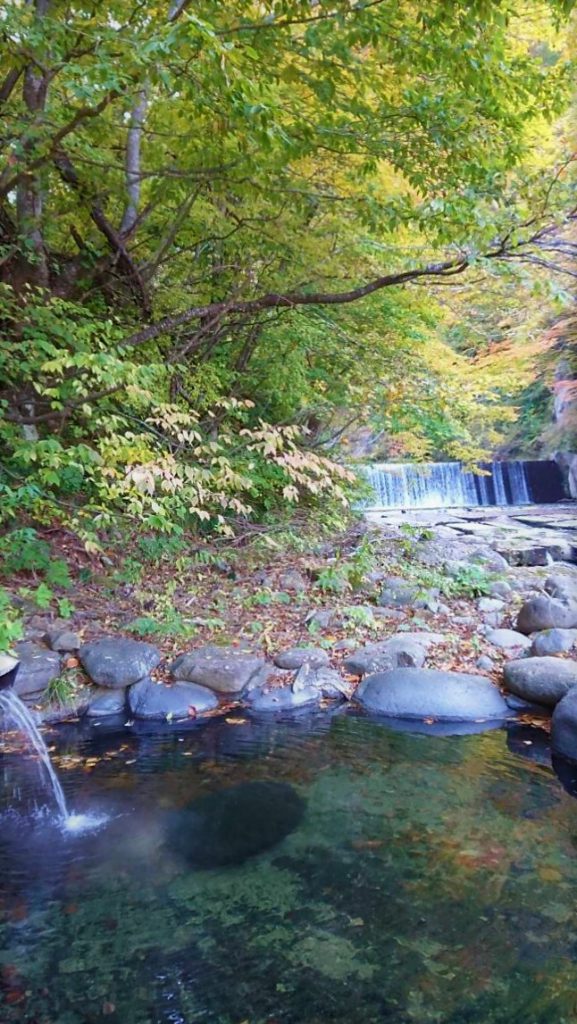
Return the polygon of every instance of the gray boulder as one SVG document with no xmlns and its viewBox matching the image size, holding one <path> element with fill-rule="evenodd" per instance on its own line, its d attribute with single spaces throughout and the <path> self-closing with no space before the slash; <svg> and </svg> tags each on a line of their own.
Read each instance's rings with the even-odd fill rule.
<svg viewBox="0 0 577 1024">
<path fill-rule="evenodd" d="M 78 634 L 71 630 L 65 629 L 49 630 L 45 636 L 45 640 L 54 651 L 61 652 L 74 652 L 78 650 L 81 644 Z"/>
<path fill-rule="evenodd" d="M 480 565 L 488 571 L 493 572 L 502 572 L 509 569 L 509 563 L 503 555 L 492 549 L 488 548 L 475 549 L 469 556 L 467 560 L 471 563 Z"/>
<path fill-rule="evenodd" d="M 213 692 L 206 688 L 192 683 L 178 682 L 170 686 L 163 683 L 155 683 L 148 677 L 130 687 L 128 691 L 128 701 L 131 714 L 137 719 L 162 720 L 171 719 L 180 720 L 195 717 L 218 707 L 218 700 Z"/>
<path fill-rule="evenodd" d="M 236 694 L 241 692 L 250 684 L 258 685 L 259 678 L 265 669 L 266 663 L 264 658 L 249 651 L 228 647 L 220 647 L 213 644 L 178 656 L 170 667 L 171 675 L 177 680 L 192 682 L 222 694 Z"/>
<path fill-rule="evenodd" d="M 425 644 L 397 635 L 387 640 L 367 645 L 353 652 L 345 657 L 344 662 L 345 669 L 349 674 L 362 676 L 373 672 L 384 671 L 401 666 L 412 667 L 419 667 L 423 665 L 426 657 Z"/>
<path fill-rule="evenodd" d="M 490 596 L 505 599 L 509 598 L 513 591 L 511 585 L 505 579 L 500 581 L 496 581 L 491 584 L 489 588 Z"/>
<path fill-rule="evenodd" d="M 295 693 L 300 689 L 316 689 L 322 697 L 331 698 L 337 698 L 343 696 L 349 699 L 353 689 L 352 685 L 344 680 L 337 671 L 325 665 L 315 666 L 306 662 L 295 675 L 292 684 L 292 688 Z"/>
<path fill-rule="evenodd" d="M 274 657 L 274 663 L 277 667 L 287 670 L 296 670 L 307 664 L 316 667 L 329 664 L 329 658 L 327 652 L 321 648 L 311 647 L 306 648 L 292 648 L 281 652 Z"/>
<path fill-rule="evenodd" d="M 19 665 L 13 688 L 14 693 L 21 697 L 36 697 L 45 691 L 52 681 L 60 676 L 61 660 L 59 654 L 33 642 L 24 641 L 15 644 L 14 649 Z"/>
<path fill-rule="evenodd" d="M 479 611 L 483 613 L 502 612 L 504 608 L 504 604 L 502 600 L 492 597 L 482 597 L 478 600 L 477 604 Z"/>
<path fill-rule="evenodd" d="M 537 596 L 524 603 L 519 612 L 516 627 L 521 633 L 528 634 L 552 628 L 572 628 L 577 627 L 577 603 L 544 596 Z"/>
<path fill-rule="evenodd" d="M 486 637 L 487 641 L 497 648 L 505 650 L 524 649 L 528 649 L 531 645 L 531 640 L 524 634 L 511 629 L 498 628 L 487 630 Z"/>
<path fill-rule="evenodd" d="M 147 676 L 158 664 L 161 659 L 160 651 L 152 644 L 125 638 L 108 637 L 86 644 L 80 648 L 79 659 L 85 671 L 92 681 L 99 686 L 114 688 L 124 688 L 133 684 Z"/>
<path fill-rule="evenodd" d="M 280 590 L 295 593 L 304 593 L 308 588 L 308 580 L 297 570 L 290 570 L 281 575 L 279 582 Z"/>
<path fill-rule="evenodd" d="M 540 632 L 535 634 L 532 639 L 531 654 L 535 656 L 542 656 L 553 655 L 566 652 L 572 649 L 577 643 L 577 629 L 560 629 L 556 628 Z"/>
<path fill-rule="evenodd" d="M 333 609 L 327 608 L 310 609 L 305 618 L 305 624 L 313 630 L 319 630 L 328 628 L 337 623 L 337 617 Z"/>
<path fill-rule="evenodd" d="M 577 762 L 577 688 L 571 688 L 559 702 L 553 711 L 551 727 L 551 745 L 554 753 Z"/>
<path fill-rule="evenodd" d="M 490 672 L 494 669 L 495 665 L 494 661 L 490 657 L 486 655 L 481 655 L 476 662 L 476 667 L 483 672 Z"/>
<path fill-rule="evenodd" d="M 551 597 L 577 601 L 577 578 L 560 573 L 549 576 L 545 581 L 544 588 Z"/>
<path fill-rule="evenodd" d="M 419 587 L 401 578 L 395 577 L 390 577 L 385 580 L 385 587 L 379 596 L 378 601 L 378 605 L 398 608 L 413 605 L 421 595 Z"/>
<path fill-rule="evenodd" d="M 250 709 L 259 712 L 275 712 L 296 710 L 305 706 L 317 704 L 321 697 L 320 691 L 314 686 L 302 686 L 295 689 L 294 685 L 284 686 L 276 686 L 266 685 L 252 690 L 247 693 L 245 699 Z"/>
<path fill-rule="evenodd" d="M 388 716 L 400 718 L 432 718 L 447 721 L 469 721 L 481 718 L 491 720 L 501 719 L 507 717 L 507 705 L 498 690 L 487 677 L 481 676 L 427 669 L 399 668 L 387 672 L 370 675 L 363 679 L 354 696 L 367 709 Z"/>
<path fill-rule="evenodd" d="M 84 711 L 85 716 L 89 718 L 99 718 L 119 715 L 123 714 L 126 709 L 126 690 L 123 688 L 114 689 L 93 687 L 94 693 L 91 697 Z"/>
<path fill-rule="evenodd" d="M 553 657 L 531 657 L 509 661 L 504 667 L 505 684 L 510 691 L 526 700 L 549 706 L 557 704 L 573 686 L 577 685 L 577 663 Z"/>
</svg>

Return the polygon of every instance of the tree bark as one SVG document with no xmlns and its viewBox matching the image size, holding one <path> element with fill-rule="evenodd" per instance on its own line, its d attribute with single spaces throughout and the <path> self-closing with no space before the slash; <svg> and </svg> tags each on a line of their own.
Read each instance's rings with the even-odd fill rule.
<svg viewBox="0 0 577 1024">
<path fill-rule="evenodd" d="M 27 159 L 32 157 L 34 142 L 29 138 L 23 145 L 24 172 L 17 188 L 17 199 L 16 204 L 18 233 L 21 245 L 21 254 L 20 258 L 21 272 L 27 282 L 39 287 L 47 288 L 49 284 L 49 272 L 48 259 L 43 236 L 43 192 L 40 174 L 36 170 L 26 168 Z M 22 94 L 24 104 L 29 115 L 30 123 L 40 123 L 45 110 L 48 84 L 47 72 L 31 62 L 25 68 Z M 44 19 L 48 11 L 50 0 L 28 0 L 29 4 L 35 8 L 35 15 L 38 20 Z"/>
<path fill-rule="evenodd" d="M 128 133 L 126 151 L 126 176 L 127 202 L 120 228 L 120 235 L 126 235 L 133 229 L 138 217 L 140 194 L 141 147 L 143 127 L 147 110 L 147 89 L 143 88 L 138 93 L 131 114 L 131 119 Z"/>
</svg>

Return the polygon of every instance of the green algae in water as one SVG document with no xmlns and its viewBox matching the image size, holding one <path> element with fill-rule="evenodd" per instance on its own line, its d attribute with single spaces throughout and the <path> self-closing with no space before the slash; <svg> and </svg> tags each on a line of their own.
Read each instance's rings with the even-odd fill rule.
<svg viewBox="0 0 577 1024">
<path fill-rule="evenodd" d="M 199 729 L 180 743 L 177 735 L 143 741 L 137 748 L 137 769 L 111 760 L 99 767 L 92 783 L 101 803 L 116 801 L 117 815 L 107 831 L 51 852 L 53 871 L 24 880 L 13 847 L 3 858 L 4 915 L 1 958 L 4 1002 L 0 1019 L 7 1024 L 116 1024 L 273 1024 L 574 1024 L 577 1019 L 577 914 L 573 906 L 577 874 L 577 806 L 547 767 L 509 754 L 504 731 L 449 740 L 398 734 L 369 721 L 342 716 L 315 732 L 286 723 L 261 736 L 255 726 L 234 728 L 238 747 L 217 754 Z M 305 812 L 292 831 L 270 848 L 238 865 L 198 871 L 185 866 L 168 840 L 167 821 L 192 801 L 256 780 L 289 784 L 304 802 Z M 80 796 L 86 778 L 79 770 L 72 789 Z"/>
</svg>

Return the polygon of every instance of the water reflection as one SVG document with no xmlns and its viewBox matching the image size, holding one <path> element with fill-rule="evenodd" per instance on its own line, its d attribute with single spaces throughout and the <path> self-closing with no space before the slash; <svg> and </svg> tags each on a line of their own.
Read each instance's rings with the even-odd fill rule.
<svg viewBox="0 0 577 1024">
<path fill-rule="evenodd" d="M 572 905 L 577 876 L 574 787 L 556 766 L 567 793 L 549 765 L 547 746 L 537 731 L 518 724 L 473 735 L 438 737 L 393 729 L 362 716 L 339 713 L 329 717 L 311 715 L 291 722 L 246 720 L 237 716 L 199 728 L 110 732 L 84 729 L 54 732 L 55 757 L 67 797 L 78 807 L 108 812 L 111 821 L 101 832 L 73 840 L 29 825 L 0 831 L 0 1019 L 7 1024 L 121 1024 L 272 1024 L 570 1024 L 577 1011 L 577 915 Z M 241 847 L 243 822 L 253 822 L 251 856 Z M 206 850 L 211 870 L 198 870 Z"/>
</svg>

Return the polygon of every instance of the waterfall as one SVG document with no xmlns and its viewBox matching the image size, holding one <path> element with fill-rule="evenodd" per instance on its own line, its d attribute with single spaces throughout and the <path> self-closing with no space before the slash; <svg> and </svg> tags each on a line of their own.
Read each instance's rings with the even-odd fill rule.
<svg viewBox="0 0 577 1024">
<path fill-rule="evenodd" d="M 0 708 L 13 723 L 24 735 L 37 757 L 48 784 L 62 822 L 67 822 L 70 817 L 62 788 L 54 770 L 46 745 L 30 712 L 19 698 L 10 690 L 0 691 Z"/>
<path fill-rule="evenodd" d="M 457 462 L 445 462 L 424 464 L 408 463 L 377 463 L 364 465 L 361 470 L 374 491 L 375 500 L 367 503 L 370 508 L 444 508 L 470 506 L 509 505 L 522 505 L 544 500 L 557 501 L 564 497 L 562 485 L 551 462 L 496 461 L 479 465 L 480 473 L 473 473 Z M 534 481 L 548 480 L 548 498 L 534 496 Z"/>
</svg>

